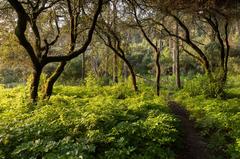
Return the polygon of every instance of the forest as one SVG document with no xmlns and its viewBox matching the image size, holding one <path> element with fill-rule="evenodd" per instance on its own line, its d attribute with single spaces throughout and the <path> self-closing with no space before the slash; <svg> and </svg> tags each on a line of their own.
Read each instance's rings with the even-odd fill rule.
<svg viewBox="0 0 240 159">
<path fill-rule="evenodd" d="M 236 0 L 0 0 L 0 159 L 240 159 L 240 2 Z"/>
</svg>

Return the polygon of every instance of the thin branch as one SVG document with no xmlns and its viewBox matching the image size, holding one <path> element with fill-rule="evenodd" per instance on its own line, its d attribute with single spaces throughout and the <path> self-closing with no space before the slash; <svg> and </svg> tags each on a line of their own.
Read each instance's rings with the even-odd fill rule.
<svg viewBox="0 0 240 159">
<path fill-rule="evenodd" d="M 136 21 L 138 26 L 140 29 L 143 35 L 146 40 L 153 48 L 156 52 L 158 52 L 158 48 L 157 47 L 150 39 L 143 28 L 143 26 L 141 24 L 140 20 L 138 19 L 136 9 L 133 4 L 132 4 L 134 15 Z"/>
<path fill-rule="evenodd" d="M 56 15 L 55 19 L 55 23 L 57 31 L 57 34 L 54 40 L 48 44 L 51 46 L 55 44 L 60 36 L 60 30 L 57 17 Z"/>
<path fill-rule="evenodd" d="M 172 14 L 172 13 L 169 12 L 169 15 L 173 17 L 182 29 L 184 30 L 185 34 L 184 42 L 185 42 L 195 50 L 201 58 L 204 63 L 205 68 L 209 73 L 210 65 L 208 59 L 201 49 L 195 44 L 192 41 L 190 37 L 190 33 L 187 27 L 177 16 Z"/>
<path fill-rule="evenodd" d="M 202 64 L 204 64 L 204 63 L 201 58 L 193 54 L 189 51 L 183 47 L 182 46 L 182 50 L 187 53 L 187 54 L 191 56 Z"/>
<path fill-rule="evenodd" d="M 38 10 L 35 11 L 35 16 L 39 16 L 43 11 L 48 9 L 52 7 L 57 3 L 63 0 L 57 0 L 51 3 L 47 6 L 44 5 L 48 2 L 46 0 L 44 1 L 43 2 L 41 6 Z"/>
<path fill-rule="evenodd" d="M 220 44 L 221 50 L 220 55 L 221 53 L 221 65 L 224 69 L 225 50 L 224 48 L 225 48 L 224 42 L 221 36 L 219 29 L 219 25 L 217 20 L 215 16 L 214 17 L 214 21 L 210 18 L 212 17 L 209 17 L 209 18 L 205 16 L 206 17 L 204 17 L 213 29 L 217 35 L 217 38 Z M 213 22 L 215 21 L 215 23 Z"/>
</svg>

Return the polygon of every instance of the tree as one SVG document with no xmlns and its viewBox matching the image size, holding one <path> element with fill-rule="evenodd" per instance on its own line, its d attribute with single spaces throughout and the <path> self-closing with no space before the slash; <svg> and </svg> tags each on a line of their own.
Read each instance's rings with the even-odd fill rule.
<svg viewBox="0 0 240 159">
<path fill-rule="evenodd" d="M 153 22 L 149 25 L 159 25 L 159 27 L 162 27 L 166 35 L 176 38 L 180 40 L 184 43 L 182 46 L 184 51 L 197 60 L 203 67 L 206 73 L 209 77 L 210 81 L 214 82 L 218 81 L 224 85 L 226 81 L 227 75 L 227 66 L 230 47 L 229 42 L 229 20 L 233 13 L 232 11 L 228 12 L 225 10 L 228 9 L 233 8 L 232 1 L 225 2 L 212 0 L 206 1 L 191 1 L 191 2 L 184 0 L 171 1 L 167 1 L 159 0 L 154 2 L 150 0 L 144 1 L 138 0 L 140 1 L 134 1 L 138 7 L 138 11 L 144 8 L 145 12 L 149 10 L 150 14 L 144 14 L 144 19 L 146 19 Z M 219 64 L 216 69 L 216 67 L 212 65 L 206 52 L 202 47 L 207 45 L 200 42 L 194 39 L 195 33 L 195 28 L 199 28 L 205 32 L 205 38 L 209 39 L 208 30 L 212 30 L 216 36 L 216 38 L 220 47 L 219 54 Z M 169 24 L 170 21 L 177 24 L 181 33 L 182 34 L 178 34 Z M 213 76 L 218 68 L 220 68 L 221 75 L 218 76 L 217 79 Z M 188 22 L 195 21 L 195 25 L 191 25 L 193 24 Z M 222 92 L 221 87 L 218 92 L 220 93 Z M 165 18 L 158 18 L 163 17 Z"/>
<path fill-rule="evenodd" d="M 183 48 L 183 50 L 198 61 L 202 65 L 210 80 L 214 83 L 217 81 L 221 83 L 222 87 L 221 88 L 220 86 L 218 91 L 220 95 L 223 91 L 223 87 L 226 81 L 227 73 L 227 64 L 229 53 L 230 48 L 228 38 L 228 28 L 229 22 L 228 24 L 228 19 L 221 14 L 220 12 L 211 10 L 205 10 L 203 15 L 198 13 L 194 14 L 192 13 L 193 17 L 200 21 L 205 23 L 207 25 L 205 26 L 201 26 L 201 28 L 205 27 L 207 29 L 212 29 L 217 36 L 218 41 L 220 48 L 219 55 L 220 53 L 220 63 L 218 67 L 221 68 L 221 72 L 222 72 L 220 76 L 216 78 L 214 78 L 214 73 L 216 70 L 213 65 L 211 67 L 209 59 L 206 53 L 201 47 L 201 45 L 206 45 L 208 44 L 203 44 L 200 42 L 195 41 L 193 38 L 192 32 L 188 26 L 184 21 L 183 18 L 186 14 L 182 14 L 182 16 L 178 16 L 169 11 L 166 11 L 166 14 L 171 18 L 178 24 L 180 28 L 183 33 L 182 35 L 178 35 L 178 33 L 173 30 L 170 29 L 167 25 L 163 23 L 158 21 L 153 21 L 158 24 L 163 28 L 167 35 L 177 38 L 194 51 L 194 53 L 185 48 Z M 205 36 L 208 37 L 207 33 Z"/>
<path fill-rule="evenodd" d="M 162 43 L 161 39 L 157 39 L 156 44 L 154 44 L 154 42 L 147 33 L 144 28 L 141 21 L 140 21 L 138 16 L 136 6 L 139 4 L 135 4 L 130 2 L 132 6 L 133 10 L 133 15 L 137 24 L 137 25 L 142 33 L 142 34 L 145 39 L 153 49 L 154 50 L 154 54 L 156 71 L 156 93 L 159 97 L 160 93 L 160 84 L 161 68 L 160 63 L 159 63 L 161 51 L 163 46 L 162 47 Z M 161 37 L 156 37 L 159 38 Z"/>
<path fill-rule="evenodd" d="M 180 57 L 178 56 L 180 56 L 179 52 L 180 54 L 179 47 L 179 39 L 177 36 L 176 38 L 173 54 L 174 58 L 173 62 L 174 62 L 173 66 L 174 64 L 174 71 L 176 79 L 176 85 L 179 90 L 181 88 L 180 73 Z M 176 35 L 180 36 L 179 35 L 179 30 L 177 22 L 176 24 Z"/>
<path fill-rule="evenodd" d="M 126 58 L 124 49 L 123 48 L 123 39 L 127 39 L 125 38 L 123 38 L 121 33 L 120 33 L 115 30 L 117 29 L 111 28 L 111 24 L 108 24 L 102 17 L 101 20 L 102 23 L 97 26 L 97 31 L 98 35 L 102 40 L 106 46 L 110 48 L 114 53 L 117 56 L 122 60 L 123 60 L 127 67 L 131 75 L 132 80 L 132 84 L 135 91 L 139 91 L 138 90 L 136 79 L 136 76 L 133 68 L 128 59 Z"/>
<path fill-rule="evenodd" d="M 49 50 L 57 41 L 59 37 L 60 31 L 57 16 L 55 17 L 56 19 L 55 27 L 56 25 L 57 34 L 53 40 L 49 42 L 50 41 L 46 39 L 42 40 L 42 36 L 41 35 L 39 26 L 37 24 L 39 17 L 46 11 L 56 5 L 61 5 L 63 1 L 59 0 L 47 1 L 43 0 L 43 1 L 37 0 L 39 1 L 28 1 L 8 0 L 11 6 L 13 7 L 17 14 L 18 19 L 17 20 L 17 25 L 15 29 L 15 33 L 20 43 L 25 49 L 29 56 L 31 60 L 33 68 L 32 76 L 33 76 L 32 82 L 30 88 L 30 97 L 33 102 L 36 102 L 38 98 L 38 90 L 40 77 L 42 73 L 43 68 L 48 64 L 54 62 L 62 62 L 54 73 L 47 81 L 46 95 L 43 95 L 46 97 L 51 95 L 51 90 L 54 83 L 60 75 L 64 68 L 66 62 L 76 57 L 80 54 L 86 51 L 87 48 L 91 41 L 95 27 L 98 17 L 102 10 L 103 0 L 99 0 L 95 8 L 95 12 L 91 21 L 91 25 L 89 31 L 88 29 L 87 37 L 84 42 L 82 46 L 78 49 L 74 49 L 73 45 L 70 48 L 68 54 L 64 55 L 49 55 Z M 28 24 L 32 31 L 35 39 L 33 45 L 26 36 L 26 32 L 29 32 L 28 28 Z M 71 24 L 71 45 L 76 41 L 76 37 L 74 28 Z M 68 11 L 70 15 L 71 23 L 74 24 L 72 16 L 70 12 L 71 7 L 68 6 Z M 72 1 L 67 1 L 68 5 Z"/>
</svg>

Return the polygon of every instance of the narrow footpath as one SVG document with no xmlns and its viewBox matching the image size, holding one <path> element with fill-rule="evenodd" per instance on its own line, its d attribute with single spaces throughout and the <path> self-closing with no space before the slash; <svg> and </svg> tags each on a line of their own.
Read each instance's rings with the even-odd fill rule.
<svg viewBox="0 0 240 159">
<path fill-rule="evenodd" d="M 177 103 L 173 101 L 171 101 L 167 103 L 175 116 L 180 119 L 182 128 L 183 130 L 183 149 L 177 155 L 176 159 L 211 159 L 210 156 L 210 155 L 207 149 L 207 145 L 200 136 L 194 127 L 194 122 L 190 120 L 189 121 L 189 116 L 187 111 Z"/>
</svg>

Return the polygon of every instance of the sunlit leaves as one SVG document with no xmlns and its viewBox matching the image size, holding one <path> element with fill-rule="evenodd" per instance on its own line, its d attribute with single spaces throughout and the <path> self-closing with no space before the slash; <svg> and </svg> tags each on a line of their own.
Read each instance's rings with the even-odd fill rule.
<svg viewBox="0 0 240 159">
<path fill-rule="evenodd" d="M 111 158 L 172 158 L 174 154 L 173 150 L 168 149 L 178 140 L 178 121 L 170 113 L 163 99 L 144 93 L 137 95 L 126 86 L 119 84 L 120 85 L 101 87 L 97 86 L 75 87 L 60 86 L 56 88 L 56 93 L 49 102 L 39 102 L 35 109 L 26 109 L 32 106 L 20 101 L 23 96 L 24 87 L 9 89 L 1 88 L 0 93 L 7 92 L 0 101 L 1 114 L 0 119 L 0 156 L 4 156 L 8 158 L 36 158 L 40 157 L 45 158 Z"/>
</svg>

